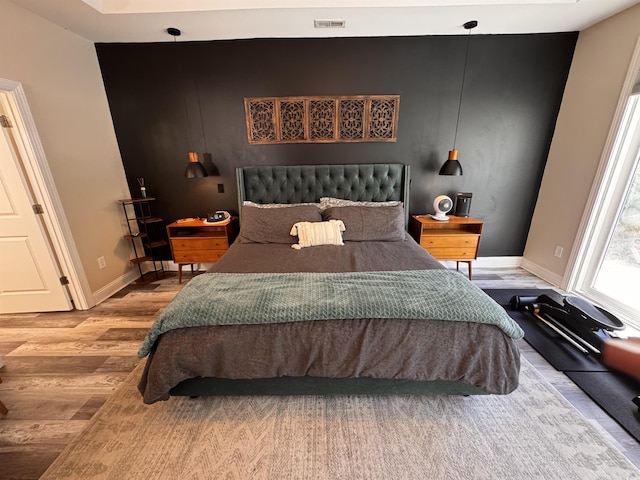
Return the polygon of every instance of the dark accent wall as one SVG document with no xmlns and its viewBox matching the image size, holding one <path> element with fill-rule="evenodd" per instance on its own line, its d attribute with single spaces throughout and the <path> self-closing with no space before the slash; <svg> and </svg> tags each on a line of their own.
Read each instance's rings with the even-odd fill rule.
<svg viewBox="0 0 640 480">
<path fill-rule="evenodd" d="M 237 211 L 235 167 L 251 165 L 320 164 L 401 162 L 412 166 L 410 213 L 432 213 L 432 200 L 438 195 L 472 191 L 471 215 L 485 221 L 480 256 L 522 256 L 578 33 L 552 34 L 306 39 L 263 39 L 207 42 L 179 42 L 144 44 L 96 44 L 97 51 L 126 175 L 133 196 L 140 192 L 135 177 L 145 177 L 148 194 L 157 198 L 156 213 L 169 222 L 181 217 L 202 216 L 218 209 Z M 250 96 L 355 95 L 360 94 L 400 94 L 398 137 L 397 143 L 365 143 L 248 145 L 243 99 Z M 465 175 L 459 177 L 438 176 L 438 171 L 453 145 L 467 41 L 470 46 L 456 146 Z M 220 175 L 197 179 L 183 177 L 190 150 L 204 153 L 206 167 L 211 171 L 214 163 Z M 218 193 L 217 184 L 224 184 L 224 193 Z"/>
</svg>

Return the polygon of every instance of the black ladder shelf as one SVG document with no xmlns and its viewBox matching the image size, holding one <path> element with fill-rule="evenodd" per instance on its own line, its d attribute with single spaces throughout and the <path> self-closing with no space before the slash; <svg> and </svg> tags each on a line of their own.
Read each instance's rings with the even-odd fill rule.
<svg viewBox="0 0 640 480">
<path fill-rule="evenodd" d="M 164 267 L 161 259 L 158 259 L 154 253 L 155 249 L 169 244 L 167 241 L 159 238 L 163 229 L 163 219 L 152 215 L 150 202 L 157 200 L 152 197 L 144 197 L 119 200 L 122 206 L 129 233 L 123 237 L 130 240 L 133 248 L 134 256 L 131 260 L 132 264 L 137 265 L 141 278 L 145 278 L 142 269 L 142 263 L 147 262 L 153 262 L 153 271 L 158 279 L 160 278 L 158 272 L 164 273 Z M 136 239 L 140 239 L 140 243 L 136 243 Z M 160 228 L 153 228 L 157 225 Z"/>
</svg>

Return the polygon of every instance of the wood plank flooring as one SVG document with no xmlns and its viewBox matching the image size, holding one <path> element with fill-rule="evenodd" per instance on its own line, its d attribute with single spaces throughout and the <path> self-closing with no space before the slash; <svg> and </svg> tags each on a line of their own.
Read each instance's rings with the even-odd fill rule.
<svg viewBox="0 0 640 480">
<path fill-rule="evenodd" d="M 136 355 L 145 333 L 159 312 L 185 284 L 178 284 L 176 273 L 168 273 L 160 281 L 149 275 L 149 281 L 134 283 L 91 310 L 41 314 L 0 315 L 0 355 L 5 365 L 0 368 L 0 398 L 9 409 L 9 414 L 0 417 L 0 478 L 26 480 L 39 478 L 71 439 L 83 429 L 91 418 L 139 362 Z M 640 466 L 640 445 L 620 427 L 563 374 L 552 367 L 522 340 L 520 345 L 523 355 L 636 465 Z M 481 288 L 551 288 L 548 284 L 520 269 L 488 269 L 474 268 L 474 283 Z"/>
</svg>

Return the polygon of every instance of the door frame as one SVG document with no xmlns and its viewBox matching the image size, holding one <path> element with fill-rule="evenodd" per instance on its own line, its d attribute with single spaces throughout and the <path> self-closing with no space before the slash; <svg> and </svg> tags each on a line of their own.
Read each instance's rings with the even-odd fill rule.
<svg viewBox="0 0 640 480">
<path fill-rule="evenodd" d="M 0 78 L 0 93 L 4 93 L 9 105 L 13 122 L 12 129 L 18 148 L 25 175 L 33 191 L 34 201 L 42 205 L 45 213 L 40 215 L 50 243 L 62 271 L 61 272 L 69 281 L 68 288 L 70 296 L 76 309 L 87 310 L 95 305 L 89 284 L 87 279 L 60 199 L 48 163 L 24 90 L 20 82 Z"/>
</svg>

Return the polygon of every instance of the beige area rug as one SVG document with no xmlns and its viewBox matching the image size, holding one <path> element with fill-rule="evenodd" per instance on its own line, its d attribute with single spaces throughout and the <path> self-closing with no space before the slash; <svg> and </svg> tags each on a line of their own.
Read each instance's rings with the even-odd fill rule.
<svg viewBox="0 0 640 480">
<path fill-rule="evenodd" d="M 179 397 L 152 405 L 144 405 L 135 387 L 141 370 L 140 365 L 96 414 L 87 427 L 63 452 L 41 479 L 359 479 L 546 479 L 640 479 L 640 472 L 523 358 L 521 387 L 509 396 L 441 397 L 417 396 L 311 397 L 211 397 L 194 399 Z"/>
</svg>

